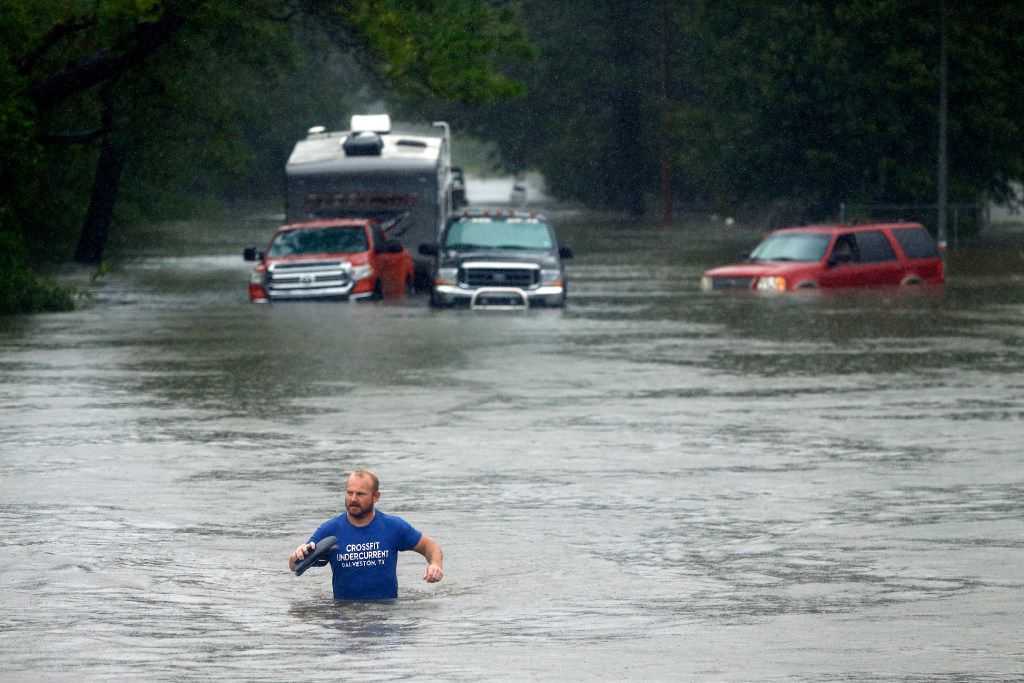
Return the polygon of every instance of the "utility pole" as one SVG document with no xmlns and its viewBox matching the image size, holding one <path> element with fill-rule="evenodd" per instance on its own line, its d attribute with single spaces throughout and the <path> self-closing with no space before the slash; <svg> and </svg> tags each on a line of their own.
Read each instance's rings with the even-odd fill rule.
<svg viewBox="0 0 1024 683">
<path fill-rule="evenodd" d="M 670 149 L 668 140 L 670 124 L 668 92 L 668 15 L 667 0 L 659 0 L 659 88 L 659 154 L 660 176 L 660 204 L 661 226 L 662 230 L 668 230 L 672 224 L 672 185 Z"/>
<path fill-rule="evenodd" d="M 937 192 L 937 231 L 936 238 L 944 255 L 947 242 L 948 184 L 948 58 L 947 38 L 948 18 L 948 0 L 940 0 L 940 43 L 939 88 L 938 143 Z"/>
</svg>

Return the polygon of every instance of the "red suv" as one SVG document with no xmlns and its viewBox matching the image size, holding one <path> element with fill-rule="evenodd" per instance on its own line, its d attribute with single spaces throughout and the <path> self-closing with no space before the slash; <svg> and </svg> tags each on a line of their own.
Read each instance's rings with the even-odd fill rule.
<svg viewBox="0 0 1024 683">
<path fill-rule="evenodd" d="M 250 301 L 260 303 L 279 300 L 380 298 L 404 295 L 412 290 L 414 269 L 411 255 L 400 242 L 388 238 L 378 221 L 360 219 L 334 219 L 284 225 L 277 229 L 265 252 L 249 246 L 244 252 L 244 260 L 258 262 L 251 274 L 248 289 Z"/>
<path fill-rule="evenodd" d="M 705 272 L 701 280 L 701 288 L 706 291 L 728 290 L 785 291 L 824 288 L 890 286 L 944 282 L 944 271 L 940 251 L 935 241 L 922 225 L 915 223 L 887 223 L 858 225 L 819 225 L 779 230 L 772 233 L 751 252 L 744 263 L 719 267 Z"/>
</svg>

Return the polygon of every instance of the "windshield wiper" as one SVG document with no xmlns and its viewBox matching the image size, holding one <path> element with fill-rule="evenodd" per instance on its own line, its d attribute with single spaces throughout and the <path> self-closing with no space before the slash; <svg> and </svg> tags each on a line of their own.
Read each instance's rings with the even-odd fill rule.
<svg viewBox="0 0 1024 683">
<path fill-rule="evenodd" d="M 487 249 L 488 247 L 481 245 L 470 243 L 458 243 L 452 244 L 445 245 L 445 249 L 452 251 L 466 250 Z"/>
</svg>

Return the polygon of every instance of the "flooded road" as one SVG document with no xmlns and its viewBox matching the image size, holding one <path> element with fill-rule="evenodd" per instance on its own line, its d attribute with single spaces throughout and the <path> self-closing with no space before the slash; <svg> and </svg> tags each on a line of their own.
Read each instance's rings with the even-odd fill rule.
<svg viewBox="0 0 1024 683">
<path fill-rule="evenodd" d="M 571 215 L 558 226 L 578 257 L 569 263 L 570 297 L 566 311 L 500 312 L 432 311 L 423 296 L 398 304 L 247 304 L 241 246 L 264 241 L 274 221 L 256 216 L 228 222 L 155 226 L 113 246 L 117 259 L 84 311 L 0 320 L 0 521 L 3 531 L 0 672 L 6 678 L 280 679 L 319 674 L 370 679 L 949 680 L 1024 678 L 1024 455 L 1024 263 L 1019 248 L 955 253 L 945 290 L 765 298 L 708 296 L 697 291 L 700 272 L 744 253 L 758 238 L 736 228 L 671 232 Z M 286 555 L 322 521 L 340 512 L 345 472 L 366 465 L 382 477 L 381 510 L 401 515 L 444 546 L 446 578 L 440 585 L 422 583 L 423 558 L 405 553 L 399 563 L 400 599 L 387 604 L 335 604 L 325 568 L 295 578 L 286 568 Z"/>
</svg>

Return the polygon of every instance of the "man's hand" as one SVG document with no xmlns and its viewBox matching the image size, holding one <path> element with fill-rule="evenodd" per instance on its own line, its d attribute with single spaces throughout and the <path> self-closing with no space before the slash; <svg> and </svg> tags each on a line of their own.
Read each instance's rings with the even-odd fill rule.
<svg viewBox="0 0 1024 683">
<path fill-rule="evenodd" d="M 443 568 L 438 564 L 431 564 L 425 569 L 424 580 L 429 583 L 433 583 L 441 581 L 443 577 Z"/>
<path fill-rule="evenodd" d="M 294 571 L 297 564 L 303 560 L 317 545 L 313 542 L 300 545 L 293 551 L 289 557 L 289 567 L 291 571 Z"/>
</svg>

